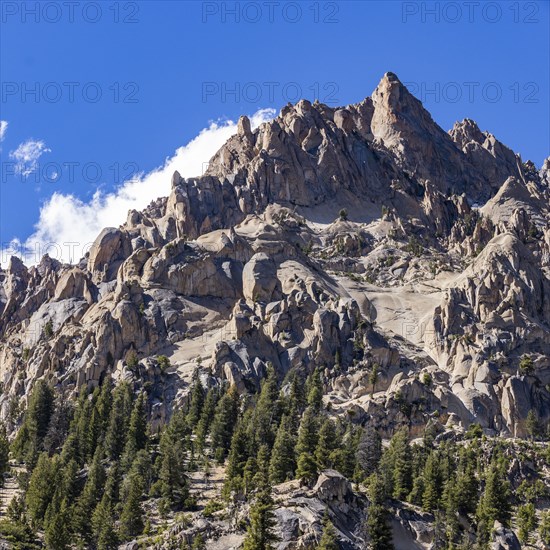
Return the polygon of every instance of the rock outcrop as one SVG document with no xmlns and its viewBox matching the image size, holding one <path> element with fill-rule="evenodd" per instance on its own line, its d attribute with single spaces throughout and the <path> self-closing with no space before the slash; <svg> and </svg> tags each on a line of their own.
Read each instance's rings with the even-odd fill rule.
<svg viewBox="0 0 550 550">
<path fill-rule="evenodd" d="M 12 431 L 20 420 L 9 414 L 40 377 L 69 392 L 77 392 L 81 384 L 96 385 L 106 376 L 130 380 L 137 386 L 154 381 L 149 403 L 160 426 L 187 393 L 192 372 L 198 367 L 210 385 L 227 380 L 244 392 L 257 388 L 270 362 L 282 379 L 293 368 L 305 375 L 316 367 L 322 370 L 326 398 L 336 414 L 352 414 L 358 423 L 376 417 L 388 435 L 405 422 L 415 431 L 437 412 L 443 425 L 479 423 L 489 432 L 525 436 L 527 413 L 533 409 L 542 423 L 550 419 L 550 213 L 550 159 L 538 170 L 467 118 L 446 133 L 393 73 L 386 73 L 372 96 L 357 104 L 334 108 L 304 100 L 283 107 L 278 117 L 252 131 L 248 118 L 240 118 L 237 132 L 214 154 L 204 176 L 186 179 L 174 173 L 170 196 L 156 200 L 142 212 L 130 211 L 123 226 L 103 230 L 78 266 L 62 265 L 47 257 L 31 268 L 14 257 L 0 276 L 0 345 L 1 412 Z M 375 366 L 380 369 L 375 387 L 370 387 L 369 374 Z M 157 356 L 168 357 L 170 369 L 160 370 Z"/>
</svg>

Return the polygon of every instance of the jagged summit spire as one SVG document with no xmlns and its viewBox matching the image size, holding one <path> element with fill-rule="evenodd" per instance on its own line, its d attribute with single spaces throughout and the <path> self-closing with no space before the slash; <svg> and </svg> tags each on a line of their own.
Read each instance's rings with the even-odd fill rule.
<svg viewBox="0 0 550 550">
<path fill-rule="evenodd" d="M 386 79 L 387 80 L 391 82 L 394 82 L 402 84 L 400 80 L 396 74 L 390 71 L 388 71 L 383 75 L 382 80 Z"/>
<path fill-rule="evenodd" d="M 373 96 L 381 90 L 389 90 L 387 89 L 395 90 L 399 90 L 411 95 L 406 87 L 395 73 L 391 72 L 386 72 L 382 77 L 373 93 Z"/>
</svg>

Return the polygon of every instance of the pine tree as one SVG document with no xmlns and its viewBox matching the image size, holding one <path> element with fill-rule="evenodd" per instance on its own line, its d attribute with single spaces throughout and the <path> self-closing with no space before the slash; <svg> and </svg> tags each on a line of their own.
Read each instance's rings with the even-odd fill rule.
<svg viewBox="0 0 550 550">
<path fill-rule="evenodd" d="M 38 380 L 34 389 L 29 402 L 28 417 L 29 429 L 41 444 L 47 433 L 48 427 L 53 410 L 54 402 L 53 392 L 51 388 L 45 381 Z"/>
<path fill-rule="evenodd" d="M 9 469 L 9 442 L 7 438 L 6 431 L 4 424 L 0 422 L 0 487 L 2 487 L 4 483 L 4 475 Z"/>
<path fill-rule="evenodd" d="M 276 436 L 272 452 L 270 466 L 270 479 L 271 483 L 276 484 L 281 483 L 292 478 L 296 467 L 296 462 L 294 450 L 296 442 L 295 438 L 292 433 L 292 422 L 290 417 L 285 414 L 282 419 Z"/>
<path fill-rule="evenodd" d="M 134 471 L 128 477 L 126 481 L 129 490 L 125 491 L 126 496 L 120 518 L 120 531 L 122 536 L 126 539 L 130 539 L 142 533 L 144 525 L 143 520 L 143 511 L 141 505 L 141 500 L 144 488 L 144 482 L 140 474 Z"/>
<path fill-rule="evenodd" d="M 484 491 L 478 505 L 476 514 L 478 522 L 479 537 L 482 543 L 486 543 L 495 520 L 499 521 L 505 526 L 509 525 L 511 515 L 510 498 L 510 485 L 506 477 L 502 467 L 495 459 L 490 464 L 486 475 Z"/>
<path fill-rule="evenodd" d="M 380 436 L 374 427 L 369 424 L 366 427 L 361 436 L 357 451 L 357 461 L 364 478 L 369 476 L 376 471 L 382 455 L 382 441 Z"/>
<path fill-rule="evenodd" d="M 203 449 L 205 445 L 207 436 L 209 432 L 214 417 L 216 405 L 218 400 L 219 394 L 217 388 L 211 388 L 207 393 L 204 405 L 201 414 L 201 416 L 196 429 L 197 443 L 199 450 Z"/>
<path fill-rule="evenodd" d="M 63 501 L 58 511 L 53 514 L 53 516 L 48 523 L 45 530 L 44 539 L 48 550 L 65 550 L 70 547 L 71 535 L 69 529 L 69 521 L 70 517 L 67 509 L 67 505 L 65 501 Z"/>
<path fill-rule="evenodd" d="M 86 435 L 87 459 L 92 456 L 102 435 L 102 423 L 99 412 L 97 408 L 97 404 L 102 390 L 97 386 L 93 392 L 91 400 L 89 402 L 89 413 L 88 432 Z"/>
<path fill-rule="evenodd" d="M 408 500 L 409 502 L 418 506 L 422 506 L 422 501 L 424 493 L 425 488 L 424 477 L 423 475 L 416 475 L 413 481 L 413 485 L 411 491 L 408 496 Z"/>
<path fill-rule="evenodd" d="M 269 488 L 263 488 L 260 492 L 256 500 L 252 505 L 250 509 L 250 522 L 244 542 L 243 550 L 271 550 L 275 548 L 274 544 L 278 539 L 273 530 L 276 524 L 273 512 L 274 505 L 271 496 Z"/>
<path fill-rule="evenodd" d="M 237 420 L 239 399 L 237 391 L 235 387 L 231 387 L 227 393 L 220 399 L 216 407 L 216 411 L 211 429 L 212 446 L 216 453 L 218 459 L 223 461 L 230 447 L 233 431 Z"/>
<path fill-rule="evenodd" d="M 390 441 L 390 445 L 382 457 L 380 468 L 382 476 L 387 484 L 387 489 L 397 500 L 403 500 L 410 492 L 412 488 L 411 451 L 408 442 L 408 436 L 407 429 L 404 428 L 397 431 Z"/>
<path fill-rule="evenodd" d="M 119 541 L 114 521 L 114 511 L 112 502 L 108 497 L 104 497 L 96 508 L 92 517 L 93 531 L 93 537 L 98 550 L 117 550 Z"/>
<path fill-rule="evenodd" d="M 250 456 L 247 461 L 244 469 L 243 476 L 243 484 L 244 494 L 247 495 L 256 489 L 256 481 L 255 477 L 258 471 L 258 466 L 257 461 L 255 456 Z"/>
<path fill-rule="evenodd" d="M 7 518 L 13 523 L 18 525 L 26 523 L 26 510 L 25 497 L 23 494 L 19 494 L 12 497 L 6 511 Z"/>
<path fill-rule="evenodd" d="M 306 382 L 307 400 L 308 406 L 313 408 L 317 412 L 321 410 L 322 404 L 323 391 L 323 387 L 319 370 L 316 368 L 312 374 L 308 378 Z"/>
<path fill-rule="evenodd" d="M 519 507 L 517 511 L 517 515 L 518 535 L 521 542 L 525 544 L 529 542 L 531 534 L 536 530 L 537 524 L 536 511 L 533 503 L 529 503 Z"/>
<path fill-rule="evenodd" d="M 136 454 L 129 472 L 130 475 L 135 472 L 139 474 L 143 480 L 145 493 L 149 492 L 153 476 L 153 472 L 151 456 L 147 450 L 143 449 Z M 120 477 L 117 477 L 118 483 L 118 488 L 120 488 Z M 115 503 L 117 501 L 116 492 L 113 497 Z M 113 475 L 119 475 L 118 468 Z"/>
<path fill-rule="evenodd" d="M 542 430 L 541 429 L 540 422 L 538 417 L 535 411 L 532 408 L 528 413 L 525 426 L 528 434 L 532 440 L 538 439 Z"/>
<path fill-rule="evenodd" d="M 187 415 L 187 421 L 191 428 L 194 429 L 200 420 L 205 400 L 205 391 L 200 379 L 199 371 L 197 368 L 193 375 L 193 384 L 190 393 L 191 397 L 188 414 Z"/>
<path fill-rule="evenodd" d="M 318 442 L 315 451 L 315 457 L 317 464 L 320 469 L 324 469 L 333 467 L 333 452 L 338 448 L 339 444 L 336 427 L 332 419 L 328 418 L 322 422 L 319 432 Z"/>
<path fill-rule="evenodd" d="M 108 428 L 105 438 L 105 450 L 108 457 L 112 460 L 118 460 L 124 449 L 131 410 L 131 404 L 132 400 L 131 391 L 128 384 L 122 384 L 117 387 L 113 393 L 113 404 L 110 413 Z"/>
<path fill-rule="evenodd" d="M 455 443 L 450 441 L 444 441 L 439 445 L 438 452 L 438 462 L 441 480 L 444 480 L 455 474 L 457 469 L 457 462 L 456 457 L 459 451 Z"/>
<path fill-rule="evenodd" d="M 411 474 L 411 457 L 410 448 L 408 444 L 408 435 L 406 429 L 402 429 L 395 435 L 390 444 L 391 451 L 393 452 L 394 474 L 393 478 L 394 486 L 394 497 L 398 499 L 402 499 L 406 497 L 411 488 L 412 483 Z"/>
<path fill-rule="evenodd" d="M 236 490 L 242 479 L 247 461 L 249 457 L 249 452 L 250 444 L 247 427 L 245 420 L 238 423 L 233 435 L 230 450 L 228 457 L 226 472 L 226 480 L 224 488 L 224 493 L 228 495 L 232 490 Z"/>
<path fill-rule="evenodd" d="M 332 523 L 329 518 L 327 511 L 325 511 L 323 523 L 323 532 L 317 550 L 339 550 L 339 545 L 337 541 L 337 536 L 336 531 Z"/>
<path fill-rule="evenodd" d="M 426 426 L 424 430 L 423 439 L 423 447 L 428 451 L 432 450 L 434 447 L 435 438 L 437 434 L 437 430 L 436 423 L 430 420 Z"/>
<path fill-rule="evenodd" d="M 96 416 L 94 413 L 94 406 L 100 392 L 97 388 L 90 397 L 87 385 L 83 385 L 80 391 L 71 424 L 68 436 L 63 447 L 63 454 L 69 453 L 71 458 L 77 460 L 78 464 L 82 466 L 91 460 L 98 442 L 97 439 L 103 434 L 102 427 L 97 425 Z"/>
<path fill-rule="evenodd" d="M 43 450 L 43 441 L 47 433 L 50 420 L 53 411 L 54 401 L 53 393 L 49 385 L 44 380 L 38 380 L 35 385 L 30 398 L 28 407 L 25 413 L 22 425 L 12 445 L 12 450 L 14 454 L 18 459 L 26 461 L 31 470 L 34 465 L 40 451 Z"/>
<path fill-rule="evenodd" d="M 102 447 L 98 445 L 88 471 L 88 476 L 82 492 L 76 504 L 74 516 L 74 520 L 75 530 L 80 533 L 84 540 L 88 542 L 91 540 L 92 530 L 90 519 L 95 509 L 101 498 L 105 480 L 105 471 L 102 462 L 104 452 Z"/>
<path fill-rule="evenodd" d="M 338 448 L 332 452 L 333 467 L 349 479 L 353 478 L 353 477 L 357 471 L 357 463 L 356 459 L 358 443 L 359 443 L 360 432 L 353 428 L 351 424 L 345 434 L 340 438 L 341 442 Z"/>
<path fill-rule="evenodd" d="M 476 475 L 476 461 L 474 452 L 469 447 L 462 449 L 459 460 L 457 477 L 456 482 L 456 488 L 457 506 L 459 511 L 464 514 L 475 513 L 478 501 L 478 494 L 479 484 Z"/>
<path fill-rule="evenodd" d="M 460 534 L 459 511 L 459 491 L 455 476 L 446 481 L 442 499 L 442 503 L 444 508 L 445 520 L 445 527 L 446 531 L 445 536 L 447 541 L 452 545 L 458 543 Z"/>
<path fill-rule="evenodd" d="M 296 454 L 308 453 L 313 456 L 317 447 L 318 433 L 317 413 L 313 407 L 308 407 L 305 411 L 301 421 L 298 433 L 298 437 L 296 447 Z"/>
<path fill-rule="evenodd" d="M 61 447 L 67 436 L 69 429 L 73 411 L 73 408 L 69 400 L 62 394 L 55 402 L 46 434 L 44 438 L 43 447 L 46 452 L 51 455 Z"/>
<path fill-rule="evenodd" d="M 433 532 L 433 549 L 441 549 L 446 548 L 446 538 L 447 536 L 445 522 L 445 515 L 439 510 L 434 511 Z"/>
<path fill-rule="evenodd" d="M 306 406 L 306 399 L 305 390 L 302 377 L 294 370 L 292 379 L 289 400 L 289 415 L 295 427 L 297 428 L 299 424 L 299 419 Z"/>
<path fill-rule="evenodd" d="M 115 462 L 111 464 L 111 465 L 107 474 L 105 485 L 102 497 L 102 500 L 107 499 L 114 507 L 120 500 L 120 495 L 122 483 L 122 472 L 119 463 Z M 135 463 L 133 463 L 131 471 L 134 471 L 135 467 Z"/>
<path fill-rule="evenodd" d="M 61 453 L 62 460 L 65 464 L 73 460 L 80 466 L 84 463 L 81 460 L 79 451 L 78 446 L 78 440 L 76 435 L 74 432 L 70 432 L 63 445 Z"/>
<path fill-rule="evenodd" d="M 388 550 L 393 549 L 391 528 L 389 522 L 389 514 L 385 504 L 385 494 L 386 488 L 383 480 L 375 474 L 371 474 L 368 483 L 368 494 L 370 502 L 367 514 L 367 532 L 370 542 L 369 548 L 373 550 Z"/>
<path fill-rule="evenodd" d="M 185 472 L 185 462 L 186 454 L 184 446 L 185 439 L 188 434 L 188 426 L 182 412 L 177 410 L 173 415 L 168 426 L 162 434 L 159 446 L 160 454 L 157 459 L 156 464 L 158 479 L 151 489 L 152 494 L 162 497 L 162 508 L 165 512 L 172 507 L 181 508 L 189 495 L 187 479 Z"/>
<path fill-rule="evenodd" d="M 71 513 L 71 505 L 75 502 L 79 492 L 78 475 L 79 468 L 75 460 L 71 460 L 62 468 L 61 475 L 60 487 L 58 488 L 63 498 L 67 503 L 68 512 Z M 60 463 L 63 463 L 62 458 Z"/>
<path fill-rule="evenodd" d="M 296 476 L 307 484 L 311 483 L 317 478 L 318 468 L 314 455 L 317 444 L 318 432 L 317 414 L 313 406 L 309 406 L 305 411 L 301 421 L 300 425 L 296 447 L 297 465 Z"/>
<path fill-rule="evenodd" d="M 539 534 L 541 539 L 545 544 L 550 545 L 550 510 L 542 511 L 540 521 L 539 530 Z"/>
<path fill-rule="evenodd" d="M 186 416 L 183 410 L 179 409 L 174 412 L 167 427 L 162 435 L 160 445 L 168 444 L 170 445 L 175 444 L 185 447 L 185 443 L 188 437 L 192 433 L 186 419 Z"/>
<path fill-rule="evenodd" d="M 429 452 L 423 445 L 419 445 L 416 443 L 410 446 L 411 450 L 411 476 L 414 484 L 415 478 L 420 477 L 423 473 Z"/>
<path fill-rule="evenodd" d="M 304 452 L 299 454 L 297 462 L 296 477 L 306 484 L 310 485 L 317 479 L 318 473 L 318 467 L 316 462 L 312 455 Z"/>
<path fill-rule="evenodd" d="M 380 369 L 379 365 L 375 362 L 372 367 L 372 369 L 369 375 L 369 383 L 370 383 L 372 387 L 371 396 L 374 396 L 376 384 L 378 380 Z"/>
<path fill-rule="evenodd" d="M 136 455 L 140 450 L 145 449 L 148 441 L 148 431 L 146 407 L 146 396 L 143 391 L 136 400 L 131 414 L 122 463 L 125 469 L 129 469 Z"/>
<path fill-rule="evenodd" d="M 29 481 L 29 485 L 26 494 L 26 504 L 30 520 L 34 526 L 40 527 L 43 523 L 48 506 L 53 497 L 59 481 L 59 461 L 54 458 L 50 459 L 46 453 L 41 453 Z"/>
<path fill-rule="evenodd" d="M 0 529 L 5 547 L 24 550 L 27 548 L 32 549 L 36 548 L 35 543 L 36 537 L 35 533 L 29 524 L 26 513 L 25 499 L 23 493 L 12 498 L 7 508 L 6 513 L 7 517 L 0 521 Z M 13 537 L 13 545 L 4 540 Z"/>
<path fill-rule="evenodd" d="M 257 448 L 261 445 L 265 443 L 271 448 L 273 444 L 275 436 L 275 430 L 280 418 L 280 409 L 278 401 L 278 388 L 277 377 L 273 366 L 269 365 L 268 368 L 267 378 L 263 380 L 260 393 L 254 410 L 253 425 L 253 429 L 254 437 Z"/>
<path fill-rule="evenodd" d="M 103 382 L 96 402 L 94 408 L 97 414 L 97 423 L 98 437 L 96 443 L 96 447 L 98 443 L 104 444 L 105 435 L 108 429 L 111 410 L 113 403 L 112 383 L 109 378 Z M 91 453 L 95 452 L 95 446 Z"/>
<path fill-rule="evenodd" d="M 92 449 L 92 443 L 95 435 L 90 425 L 92 420 L 93 406 L 93 402 L 89 397 L 85 388 L 83 388 L 82 393 L 83 399 L 79 401 L 78 413 L 75 417 L 76 426 L 75 433 L 77 440 L 78 455 L 80 458 L 80 463 L 83 464 L 87 463 L 93 457 L 94 449 Z"/>
<path fill-rule="evenodd" d="M 434 451 L 428 455 L 423 474 L 424 488 L 422 499 L 422 506 L 425 511 L 434 512 L 438 507 L 439 501 L 441 494 L 441 482 L 440 478 L 438 454 Z"/>
</svg>

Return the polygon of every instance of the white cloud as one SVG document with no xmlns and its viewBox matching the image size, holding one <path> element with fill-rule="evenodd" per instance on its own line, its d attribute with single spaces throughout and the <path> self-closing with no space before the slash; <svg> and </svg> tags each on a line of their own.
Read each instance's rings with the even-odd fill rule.
<svg viewBox="0 0 550 550">
<path fill-rule="evenodd" d="M 125 182 L 113 193 L 104 193 L 98 188 L 90 201 L 86 202 L 70 194 L 54 193 L 41 209 L 38 221 L 35 225 L 35 233 L 26 240 L 24 247 L 28 253 L 24 259 L 29 263 L 36 263 L 46 250 L 52 257 L 68 262 L 78 261 L 86 252 L 101 230 L 106 227 L 117 227 L 125 221 L 129 209 L 141 210 L 154 200 L 170 193 L 171 179 L 174 171 L 178 170 L 183 177 L 193 177 L 201 175 L 204 171 L 204 166 L 229 137 L 237 132 L 237 124 L 231 121 L 213 123 L 185 146 L 178 148 L 173 157 L 167 158 L 163 166 L 137 178 Z M 263 109 L 256 112 L 250 119 L 253 128 L 274 117 L 273 109 Z"/>
<path fill-rule="evenodd" d="M 1 143 L 4 139 L 7 131 L 8 123 L 7 121 L 1 120 L 0 121 L 0 141 Z"/>
<path fill-rule="evenodd" d="M 20 144 L 16 150 L 10 152 L 9 156 L 16 161 L 14 169 L 16 173 L 26 177 L 36 170 L 38 166 L 38 160 L 43 154 L 51 151 L 42 140 L 38 140 L 28 139 L 28 140 Z"/>
</svg>

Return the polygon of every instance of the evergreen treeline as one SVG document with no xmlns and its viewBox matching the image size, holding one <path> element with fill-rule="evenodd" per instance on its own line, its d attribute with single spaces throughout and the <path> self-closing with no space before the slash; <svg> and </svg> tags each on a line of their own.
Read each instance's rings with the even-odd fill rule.
<svg viewBox="0 0 550 550">
<path fill-rule="evenodd" d="M 523 541 L 530 540 L 537 527 L 533 501 L 544 496 L 545 491 L 535 479 L 525 483 L 525 491 L 532 494 L 527 498 L 514 497 L 509 480 L 510 458 L 504 444 L 492 443 L 488 452 L 479 427 L 474 425 L 463 441 L 444 441 L 436 445 L 434 424 L 428 424 L 422 443 L 411 444 L 407 428 L 398 429 L 385 450 L 380 436 L 374 426 L 357 427 L 349 420 L 334 420 L 322 406 L 323 387 L 320 372 L 316 370 L 302 383 L 303 378 L 292 372 L 280 391 L 274 369 L 270 368 L 258 394 L 249 403 L 240 403 L 236 393 L 229 392 L 216 404 L 218 389 L 207 390 L 195 379 L 188 421 L 200 444 L 200 452 L 209 452 L 221 463 L 226 463 L 226 478 L 222 495 L 228 500 L 249 500 L 252 504 L 250 525 L 245 548 L 262 550 L 274 547 L 270 538 L 273 505 L 267 491 L 267 487 L 297 478 L 307 485 L 315 484 L 320 470 L 333 468 L 366 489 L 369 505 L 364 532 L 370 548 L 377 550 L 392 548 L 391 538 L 390 509 L 400 500 L 416 505 L 435 516 L 437 547 L 442 549 L 475 548 L 487 548 L 495 521 L 511 526 L 514 504 L 521 504 L 516 510 L 515 521 Z M 319 548 L 337 548 L 337 536 L 328 515 Z M 544 528 L 540 525 L 539 531 L 544 538 Z M 550 461 L 550 448 L 545 459 Z M 544 514 L 541 523 L 548 522 Z"/>
<path fill-rule="evenodd" d="M 124 383 L 114 388 L 108 381 L 90 394 L 83 388 L 74 407 L 61 398 L 55 403 L 50 387 L 40 381 L 34 389 L 21 427 L 11 447 L 14 458 L 26 463 L 27 473 L 20 481 L 24 490 L 24 498 L 14 499 L 8 509 L 10 525 L 3 523 L 2 529 L 20 540 L 29 538 L 29 533 L 43 532 L 46 548 L 62 550 L 74 544 L 80 547 L 103 549 L 116 548 L 119 543 L 142 534 L 148 528 L 142 502 L 149 496 L 159 497 L 159 508 L 164 515 L 171 510 L 180 510 L 191 505 L 186 474 L 191 434 L 184 413 L 176 410 L 169 424 L 159 437 L 151 442 L 147 418 L 147 399 L 145 393 L 134 394 L 129 385 Z"/>
<path fill-rule="evenodd" d="M 391 509 L 403 500 L 433 514 L 437 549 L 487 548 L 495 520 L 509 526 L 513 520 L 523 541 L 529 541 L 537 529 L 544 541 L 550 539 L 550 515 L 537 516 L 535 504 L 548 490 L 536 478 L 524 482 L 514 493 L 509 481 L 510 459 L 504 443 L 486 443 L 474 427 L 464 440 L 435 442 L 435 427 L 429 423 L 422 442 L 411 444 L 407 428 L 398 430 L 385 448 L 375 426 L 355 426 L 350 419 L 334 419 L 323 406 L 323 381 L 317 369 L 305 380 L 295 371 L 280 385 L 271 366 L 258 394 L 240 397 L 234 387 L 205 387 L 196 371 L 185 410 L 176 410 L 160 434 L 151 435 L 147 421 L 148 403 L 146 392 L 135 394 L 127 383 L 114 387 L 107 381 L 90 393 L 83 388 L 74 405 L 61 397 L 55 398 L 47 383 L 36 383 L 20 429 L 10 448 L 13 457 L 26 464 L 27 475 L 21 476 L 22 496 L 13 500 L 8 509 L 9 521 L 0 522 L 0 532 L 24 548 L 32 548 L 37 532 L 43 533 L 46 548 L 61 550 L 72 546 L 110 550 L 120 543 L 152 531 L 143 503 L 152 498 L 161 517 L 196 506 L 189 489 L 188 473 L 210 459 L 226 466 L 222 496 L 227 502 L 247 500 L 251 505 L 244 548 L 248 550 L 268 550 L 276 544 L 271 486 L 294 479 L 311 486 L 322 469 L 335 468 L 368 494 L 368 507 L 363 532 L 370 549 L 381 550 L 392 548 Z M 327 509 L 317 549 L 338 549 L 338 532 Z M 4 433 L 0 433 L 0 468 L 7 469 L 8 444 Z M 201 548 L 205 542 L 198 536 L 192 547 Z"/>
</svg>

